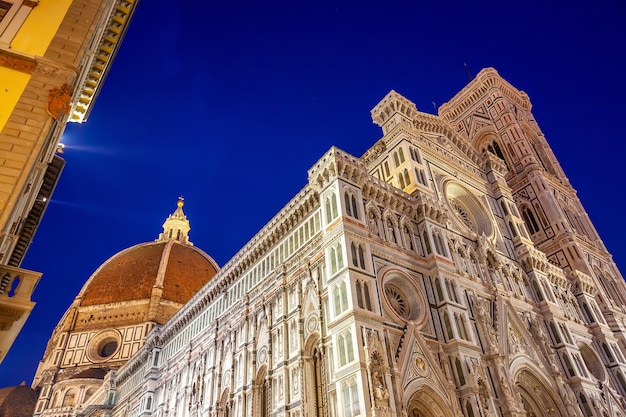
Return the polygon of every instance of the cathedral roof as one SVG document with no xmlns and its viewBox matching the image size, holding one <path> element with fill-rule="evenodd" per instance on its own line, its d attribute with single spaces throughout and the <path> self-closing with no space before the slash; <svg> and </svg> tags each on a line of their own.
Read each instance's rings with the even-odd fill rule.
<svg viewBox="0 0 626 417">
<path fill-rule="evenodd" d="M 155 286 L 162 287 L 162 299 L 185 303 L 217 272 L 218 268 L 215 263 L 207 254 L 196 248 L 172 240 L 140 244 L 125 250 L 113 256 L 97 270 L 86 287 L 81 305 L 84 306 L 115 303 L 134 300 L 149 299 Z"/>
<path fill-rule="evenodd" d="M 34 412 L 39 393 L 24 383 L 20 384 L 22 385 L 7 387 L 0 389 L 0 417 L 30 417 Z"/>
<path fill-rule="evenodd" d="M 72 308 L 77 308 L 84 312 L 70 327 L 77 328 L 96 328 L 111 325 L 131 324 L 131 322 L 151 321 L 162 324 L 181 306 L 185 303 L 218 272 L 219 266 L 208 254 L 193 246 L 188 237 L 190 227 L 187 218 L 183 212 L 183 201 L 181 197 L 175 212 L 168 217 L 163 225 L 163 232 L 156 241 L 135 245 L 114 255 L 101 265 L 87 281 L 78 295 Z"/>
</svg>

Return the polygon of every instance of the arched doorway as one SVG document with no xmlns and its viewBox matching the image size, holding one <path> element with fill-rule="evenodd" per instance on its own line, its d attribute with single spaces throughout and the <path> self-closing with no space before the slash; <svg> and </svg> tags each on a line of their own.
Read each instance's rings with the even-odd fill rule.
<svg viewBox="0 0 626 417">
<path fill-rule="evenodd" d="M 254 410 L 253 415 L 256 417 L 268 417 L 270 414 L 270 409 L 269 384 L 266 380 L 267 368 L 264 364 L 258 371 L 254 383 L 254 400 L 253 404 Z"/>
<path fill-rule="evenodd" d="M 324 416 L 323 380 L 324 370 L 323 356 L 318 346 L 319 337 L 316 335 L 312 335 L 305 344 L 304 357 L 304 386 L 305 400 L 307 411 L 307 416 L 312 417 Z"/>
<path fill-rule="evenodd" d="M 441 396 L 436 393 L 430 386 L 423 385 L 410 395 L 405 407 L 408 417 L 453 417 L 454 415 L 452 407 L 443 400 Z"/>
<path fill-rule="evenodd" d="M 570 398 L 565 393 L 556 394 L 549 384 L 529 369 L 522 369 L 516 373 L 514 384 L 521 398 L 524 409 L 529 417 L 566 417 L 563 413 L 562 406 L 560 408 L 555 399 L 561 396 L 566 405 Z"/>
</svg>

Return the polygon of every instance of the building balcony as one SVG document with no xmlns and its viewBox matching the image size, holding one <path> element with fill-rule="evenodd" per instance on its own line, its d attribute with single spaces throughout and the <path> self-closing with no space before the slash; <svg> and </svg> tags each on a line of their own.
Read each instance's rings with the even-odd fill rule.
<svg viewBox="0 0 626 417">
<path fill-rule="evenodd" d="M 0 361 L 1 363 L 24 324 L 35 304 L 31 299 L 31 297 L 42 274 L 37 272 L 32 271 L 10 266 L 0 265 Z"/>
</svg>

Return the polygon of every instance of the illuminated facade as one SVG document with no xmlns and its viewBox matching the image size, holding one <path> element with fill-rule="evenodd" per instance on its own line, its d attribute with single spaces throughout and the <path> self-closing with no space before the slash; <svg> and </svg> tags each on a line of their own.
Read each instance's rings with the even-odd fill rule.
<svg viewBox="0 0 626 417">
<path fill-rule="evenodd" d="M 136 0 L 0 0 L 0 296 L 0 361 L 2 361 L 34 306 L 30 297 L 42 274 L 18 268 L 42 217 L 65 162 L 58 154 L 60 138 L 68 121 L 81 122 L 85 121 L 115 55 L 135 8 Z"/>
<path fill-rule="evenodd" d="M 532 416 L 626 416 L 626 309 L 626 292 L 623 280 L 531 114 L 530 99 L 501 78 L 494 69 L 485 69 L 435 115 L 419 112 L 413 103 L 392 90 L 372 111 L 372 118 L 384 134 L 360 159 L 333 147 L 309 171 L 309 183 L 164 325 L 155 326 L 145 339 L 145 344 L 117 370 L 106 375 L 93 395 L 79 406 L 81 415 L 142 416 L 290 417 L 391 416 L 425 417 Z M 63 400 L 62 381 L 48 387 L 59 393 L 55 404 L 42 394 L 37 415 L 76 415 L 76 408 L 58 410 Z M 97 366 L 106 367 L 106 357 Z"/>
</svg>

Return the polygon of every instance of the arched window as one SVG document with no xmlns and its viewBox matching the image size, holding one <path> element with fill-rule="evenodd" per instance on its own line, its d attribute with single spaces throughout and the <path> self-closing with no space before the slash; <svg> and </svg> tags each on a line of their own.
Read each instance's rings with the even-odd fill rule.
<svg viewBox="0 0 626 417">
<path fill-rule="evenodd" d="M 423 235 L 423 237 L 427 255 L 432 253 L 432 251 L 428 235 L 426 231 L 427 230 L 424 230 Z"/>
<path fill-rule="evenodd" d="M 352 336 L 351 331 L 348 330 L 337 337 L 338 348 L 339 358 L 339 366 L 343 366 L 350 362 L 354 361 L 354 354 Z"/>
<path fill-rule="evenodd" d="M 358 211 L 357 206 L 356 199 L 354 195 L 351 195 L 352 214 L 353 217 L 357 219 L 359 219 Z"/>
<path fill-rule="evenodd" d="M 443 301 L 444 297 L 443 296 L 441 283 L 439 278 L 437 277 L 435 277 L 435 284 L 437 295 L 438 301 Z"/>
<path fill-rule="evenodd" d="M 359 219 L 356 200 L 355 196 L 351 193 L 346 192 L 344 195 L 344 202 L 346 213 L 347 214 L 352 217 Z"/>
<path fill-rule="evenodd" d="M 494 140 L 494 141 L 486 146 L 487 150 L 491 153 L 495 155 L 503 161 L 508 169 L 508 164 L 498 143 Z"/>
<path fill-rule="evenodd" d="M 459 388 L 465 385 L 465 379 L 463 370 L 462 365 L 459 359 L 455 357 L 455 365 L 457 376 L 458 385 L 457 388 Z"/>
<path fill-rule="evenodd" d="M 615 360 L 611 351 L 606 342 L 602 342 L 602 347 L 606 355 L 609 364 L 615 362 Z"/>
<path fill-rule="evenodd" d="M 501 205 L 503 212 L 504 216 L 509 215 L 509 212 L 507 208 L 506 203 L 504 200 L 501 200 Z"/>
<path fill-rule="evenodd" d="M 357 279 L 355 286 L 356 293 L 357 297 L 357 303 L 360 308 L 364 308 L 371 311 L 371 304 L 369 292 L 368 284 Z"/>
<path fill-rule="evenodd" d="M 531 234 L 531 235 L 537 233 L 540 229 L 532 211 L 527 207 L 523 207 L 521 211 L 522 217 L 525 223 L 527 228 Z"/>
<path fill-rule="evenodd" d="M 590 407 L 585 395 L 581 392 L 579 395 L 580 404 L 583 411 L 586 417 L 591 417 L 594 415 L 593 414 Z"/>
<path fill-rule="evenodd" d="M 365 266 L 364 253 L 362 245 L 358 245 L 358 250 L 359 264 L 362 269 L 365 269 Z"/>
<path fill-rule="evenodd" d="M 363 296 L 365 301 L 365 305 L 367 310 L 372 311 L 372 307 L 371 304 L 369 291 L 368 284 L 366 283 L 364 283 L 363 288 Z"/>
<path fill-rule="evenodd" d="M 446 333 L 448 340 L 454 339 L 454 335 L 449 316 L 447 311 L 443 311 L 443 316 Z"/>
<path fill-rule="evenodd" d="M 435 246 L 435 250 L 437 254 L 444 256 L 446 256 L 445 247 L 445 245 L 441 236 L 439 232 L 437 231 L 433 233 L 433 241 Z"/>
<path fill-rule="evenodd" d="M 76 393 L 74 389 L 71 389 L 66 392 L 64 397 L 62 406 L 65 407 L 73 406 L 75 405 Z"/>
<path fill-rule="evenodd" d="M 356 379 L 352 378 L 351 380 L 342 384 L 342 394 L 344 409 L 344 416 L 349 417 L 353 417 L 357 416 L 361 414 L 357 383 L 356 384 Z"/>
<path fill-rule="evenodd" d="M 352 262 L 353 266 L 358 267 L 357 248 L 353 241 L 351 244 L 351 254 Z"/>
<path fill-rule="evenodd" d="M 334 307 L 335 316 L 337 316 L 342 312 L 341 305 L 341 291 L 339 286 L 335 286 L 333 291 Z"/>
<path fill-rule="evenodd" d="M 543 293 L 542 292 L 536 280 L 534 279 L 532 279 L 532 285 L 536 295 L 538 301 L 543 301 L 544 299 Z"/>
<path fill-rule="evenodd" d="M 559 344 L 563 342 L 562 341 L 559 333 L 553 321 L 550 321 L 549 324 L 550 332 L 552 333 L 555 344 Z"/>
<path fill-rule="evenodd" d="M 335 246 L 330 248 L 329 254 L 330 260 L 331 274 L 335 273 L 344 267 L 343 260 L 343 256 L 342 247 L 340 243 Z"/>
<path fill-rule="evenodd" d="M 586 302 L 582 302 L 582 307 L 586 317 L 587 318 L 589 323 L 593 323 L 596 322 L 595 318 L 589 307 Z"/>
<path fill-rule="evenodd" d="M 455 314 L 455 319 L 460 337 L 465 340 L 468 340 L 467 334 L 463 317 L 459 314 L 457 314 L 456 316 Z"/>
<path fill-rule="evenodd" d="M 400 172 L 400 174 L 398 174 L 398 178 L 399 186 L 400 189 L 404 189 L 405 188 L 407 184 L 406 184 L 403 176 Z"/>
<path fill-rule="evenodd" d="M 402 163 L 406 160 L 405 159 L 404 155 L 403 150 L 404 149 L 400 148 L 399 147 L 398 152 L 400 163 Z"/>
<path fill-rule="evenodd" d="M 342 311 L 345 311 L 348 307 L 347 291 L 347 287 L 345 281 L 344 281 L 340 283 L 341 295 L 341 299 Z"/>
<path fill-rule="evenodd" d="M 325 202 L 326 215 L 326 219 L 327 223 L 331 223 L 337 216 L 337 205 L 336 198 L 334 194 L 330 194 L 332 195 L 327 196 Z"/>
<path fill-rule="evenodd" d="M 513 222 L 509 221 L 508 223 L 513 237 L 517 237 L 518 236 L 516 228 L 514 226 Z"/>
<path fill-rule="evenodd" d="M 569 377 L 572 377 L 576 375 L 575 371 L 574 370 L 570 359 L 568 354 L 565 352 L 562 353 L 562 358 L 566 368 Z"/>
</svg>

